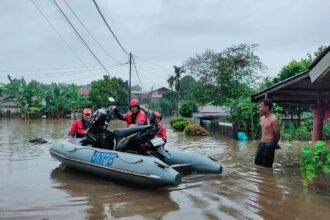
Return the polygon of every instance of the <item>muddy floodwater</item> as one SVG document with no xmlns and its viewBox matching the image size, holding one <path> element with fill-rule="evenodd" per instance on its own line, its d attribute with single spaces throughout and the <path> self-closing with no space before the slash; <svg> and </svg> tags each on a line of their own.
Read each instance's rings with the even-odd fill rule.
<svg viewBox="0 0 330 220">
<path fill-rule="evenodd" d="M 66 169 L 56 160 L 50 156 L 49 151 L 51 144 L 66 136 L 71 123 L 71 120 L 35 120 L 27 122 L 17 119 L 0 119 L 0 219 L 180 219 L 281 219 L 313 219 L 317 220 L 330 219 L 330 194 L 329 190 L 309 191 L 303 187 L 299 169 L 299 151 L 306 143 L 296 142 L 282 143 L 282 149 L 276 152 L 274 169 L 259 168 L 254 166 L 253 161 L 257 142 L 238 142 L 227 138 L 210 136 L 201 138 L 192 138 L 168 129 L 169 135 L 168 147 L 197 152 L 211 156 L 222 162 L 225 166 L 224 173 L 220 175 L 189 175 L 184 177 L 182 183 L 177 187 L 170 187 L 159 189 L 143 189 L 128 185 L 124 185 L 101 178 Z M 50 143 L 42 144 L 32 144 L 27 141 L 38 137 L 45 138 Z M 113 128 L 120 126 L 116 123 L 110 126 Z"/>
</svg>

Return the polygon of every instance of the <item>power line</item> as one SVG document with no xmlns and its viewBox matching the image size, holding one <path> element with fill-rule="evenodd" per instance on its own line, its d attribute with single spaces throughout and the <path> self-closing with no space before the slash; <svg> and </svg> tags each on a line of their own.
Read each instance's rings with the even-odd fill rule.
<svg viewBox="0 0 330 220">
<path fill-rule="evenodd" d="M 79 73 L 85 73 L 83 72 L 90 73 L 92 76 L 94 72 L 98 70 L 103 69 L 103 68 L 98 66 L 93 68 L 83 70 L 77 69 L 79 70 L 64 71 L 56 72 L 38 73 L 26 73 L 23 75 L 29 77 L 33 77 L 44 76 L 49 77 L 56 76 L 54 77 L 60 76 L 71 75 Z M 121 64 L 119 65 L 113 65 L 106 68 L 109 69 L 109 70 L 114 68 L 117 67 L 125 65 L 126 64 Z M 6 72 L 11 75 L 15 75 L 19 74 L 22 75 L 24 74 L 18 73 L 11 73 L 8 71 Z"/>
<path fill-rule="evenodd" d="M 127 56 L 129 54 L 126 50 L 122 45 L 115 34 L 114 33 L 111 28 L 104 16 L 101 11 L 96 1 L 94 0 L 93 0 L 94 4 L 97 9 L 98 12 L 102 18 L 108 29 L 111 33 L 115 39 L 118 44 Z"/>
<path fill-rule="evenodd" d="M 111 75 L 109 71 L 108 71 L 104 65 L 98 58 L 91 49 L 82 37 L 74 26 L 69 19 L 65 14 L 61 8 L 60 7 L 55 0 L 53 0 L 53 1 L 58 9 L 59 9 L 61 13 L 64 17 L 66 20 L 70 25 L 75 32 L 79 38 L 83 43 L 89 51 L 94 57 L 98 62 L 104 69 L 109 75 L 110 77 Z"/>
<path fill-rule="evenodd" d="M 57 34 L 59 37 L 66 45 L 71 51 L 76 58 L 87 68 L 88 68 L 86 64 L 84 62 L 78 55 L 70 45 L 62 36 L 58 30 L 56 28 L 50 21 L 47 17 L 42 11 L 38 5 L 32 0 L 30 0 L 31 2 L 35 7 L 38 11 L 43 17 L 50 26 Z"/>
<path fill-rule="evenodd" d="M 133 60 L 132 58 L 134 68 L 135 70 L 135 72 L 137 76 L 140 83 L 141 87 L 143 87 L 142 81 L 141 81 L 139 73 L 136 66 L 134 57 L 133 55 Z"/>
<path fill-rule="evenodd" d="M 173 71 L 171 69 L 160 65 L 147 60 L 147 59 L 134 55 L 135 57 L 146 62 L 150 64 L 158 67 L 159 68 L 164 69 L 168 71 Z"/>
<path fill-rule="evenodd" d="M 64 0 L 65 3 L 70 10 L 79 22 L 90 36 L 98 45 L 111 59 L 118 63 L 121 63 L 112 56 L 108 53 L 108 52 L 94 36 L 88 29 L 81 20 L 75 12 L 70 6 L 67 2 L 68 1 Z"/>
<path fill-rule="evenodd" d="M 0 72 L 13 72 L 11 73 L 20 72 L 18 73 L 25 72 L 37 72 L 44 71 L 42 72 L 48 71 L 59 70 L 63 70 L 67 71 L 68 70 L 73 70 L 88 71 L 85 69 L 88 69 L 103 68 L 98 65 L 96 66 L 82 66 L 68 67 L 64 67 L 46 68 L 29 69 L 15 70 L 0 70 Z M 127 63 L 121 63 L 117 65 L 126 65 L 129 63 L 125 62 Z M 107 68 L 109 67 L 116 66 L 114 65 L 110 65 L 112 66 L 108 66 Z M 80 70 L 81 69 L 83 70 Z"/>
</svg>

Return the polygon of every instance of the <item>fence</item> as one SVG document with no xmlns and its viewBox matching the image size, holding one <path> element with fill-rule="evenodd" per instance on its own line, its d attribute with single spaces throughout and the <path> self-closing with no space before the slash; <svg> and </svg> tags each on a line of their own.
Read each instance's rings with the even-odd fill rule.
<svg viewBox="0 0 330 220">
<path fill-rule="evenodd" d="M 223 136 L 228 137 L 235 139 L 237 139 L 237 128 L 230 123 L 226 123 L 217 121 L 208 121 L 202 120 L 201 123 L 201 125 L 205 128 L 211 133 Z"/>
</svg>

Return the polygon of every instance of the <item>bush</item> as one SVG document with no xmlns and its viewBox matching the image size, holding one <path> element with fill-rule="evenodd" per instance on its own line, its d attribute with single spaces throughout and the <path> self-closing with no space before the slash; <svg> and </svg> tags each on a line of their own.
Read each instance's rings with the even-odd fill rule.
<svg viewBox="0 0 330 220">
<path fill-rule="evenodd" d="M 293 123 L 291 123 L 293 122 L 289 123 L 289 127 L 287 128 L 286 128 L 283 126 L 281 130 L 281 135 L 284 140 L 290 140 L 294 139 L 295 133 L 295 128 Z"/>
<path fill-rule="evenodd" d="M 208 135 L 208 133 L 206 129 L 197 124 L 189 124 L 189 126 L 188 124 L 184 130 L 185 133 L 190 136 L 204 136 Z"/>
<path fill-rule="evenodd" d="M 186 126 L 190 124 L 190 122 L 185 120 L 186 121 L 179 121 L 173 124 L 173 126 L 174 130 L 179 131 L 185 131 L 183 130 L 187 127 Z"/>
<path fill-rule="evenodd" d="M 310 131 L 308 127 L 306 127 L 304 121 L 302 121 L 300 127 L 296 128 L 295 128 L 293 123 L 290 123 L 288 128 L 282 127 L 281 131 L 281 135 L 284 140 L 294 140 L 292 139 L 301 140 L 310 140 L 311 138 L 311 129 Z"/>
<path fill-rule="evenodd" d="M 184 101 L 180 104 L 179 110 L 179 113 L 184 117 L 188 118 L 192 117 L 192 113 L 197 111 L 197 106 L 195 102 L 188 100 Z"/>
<path fill-rule="evenodd" d="M 324 124 L 323 133 L 324 138 L 328 140 L 330 139 L 330 122 L 328 121 L 327 120 Z"/>
<path fill-rule="evenodd" d="M 303 178 L 303 182 L 304 186 L 308 186 L 314 181 L 317 176 L 321 174 L 330 176 L 330 152 L 326 147 L 326 146 L 325 142 L 321 141 L 317 141 L 314 145 L 314 149 L 309 146 L 305 146 L 302 151 L 300 157 L 300 166 L 301 174 Z"/>
<path fill-rule="evenodd" d="M 305 126 L 304 122 L 301 122 L 300 128 L 299 126 L 294 133 L 294 135 L 295 139 L 302 140 L 310 140 L 311 138 L 311 131 Z"/>
<path fill-rule="evenodd" d="M 188 121 L 188 120 L 182 117 L 175 117 L 171 119 L 170 122 L 171 127 L 173 127 L 173 125 L 177 122 L 184 121 Z"/>
</svg>

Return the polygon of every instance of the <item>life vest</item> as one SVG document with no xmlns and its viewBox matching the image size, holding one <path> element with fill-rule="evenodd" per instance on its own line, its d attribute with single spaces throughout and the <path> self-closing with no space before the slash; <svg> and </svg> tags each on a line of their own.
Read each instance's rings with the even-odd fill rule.
<svg viewBox="0 0 330 220">
<path fill-rule="evenodd" d="M 71 129 L 69 133 L 71 135 L 74 137 L 80 138 L 84 137 L 85 133 L 86 135 L 86 131 L 87 123 L 82 119 L 76 119 L 78 120 L 74 121 L 71 127 Z"/>
<path fill-rule="evenodd" d="M 135 114 L 134 114 L 131 112 L 129 112 L 125 114 L 122 116 L 125 121 L 127 122 L 126 125 L 127 128 L 132 124 L 146 125 L 147 123 L 147 118 L 145 113 L 141 110 L 140 110 Z"/>
<path fill-rule="evenodd" d="M 154 136 L 162 138 L 166 143 L 167 141 L 167 135 L 166 126 L 162 124 L 159 124 L 160 131 L 159 129 L 159 132 Z"/>
</svg>

